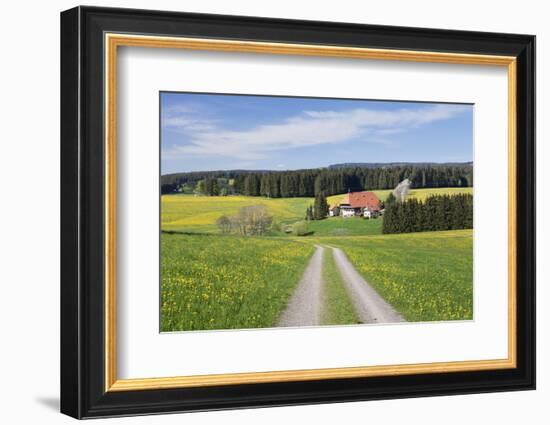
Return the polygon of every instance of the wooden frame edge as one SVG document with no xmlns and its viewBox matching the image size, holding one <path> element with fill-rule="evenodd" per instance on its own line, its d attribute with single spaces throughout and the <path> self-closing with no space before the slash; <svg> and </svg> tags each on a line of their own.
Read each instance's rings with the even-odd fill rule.
<svg viewBox="0 0 550 425">
<path fill-rule="evenodd" d="M 508 356 L 514 367 L 517 367 L 517 60 L 515 59 L 508 64 L 508 330 Z"/>
<path fill-rule="evenodd" d="M 517 130 L 516 126 L 517 106 L 517 59 L 513 56 L 507 56 L 367 48 L 212 39 L 136 35 L 104 33 L 105 59 L 105 188 L 105 358 L 104 391 L 111 392 L 264 383 L 404 375 L 423 373 L 439 373 L 511 369 L 517 367 L 517 175 Z M 116 122 L 117 49 L 121 46 L 146 47 L 291 55 L 334 57 L 361 59 L 482 65 L 506 66 L 508 73 L 508 245 L 508 359 L 372 366 L 208 375 L 199 375 L 156 378 L 117 379 L 116 330 Z"/>
<path fill-rule="evenodd" d="M 116 359 L 116 274 L 117 254 L 116 235 L 117 231 L 116 224 L 116 190 L 117 186 L 116 171 L 116 118 L 117 48 L 106 35 L 105 38 L 105 89 L 106 94 L 105 99 L 105 184 L 105 298 L 105 374 L 104 379 L 106 392 L 115 383 L 117 374 Z"/>
<path fill-rule="evenodd" d="M 277 382 L 310 381 L 329 379 L 362 378 L 371 377 L 411 375 L 419 373 L 438 373 L 509 369 L 515 368 L 515 362 L 509 359 L 501 360 L 475 361 L 410 364 L 387 366 L 377 366 L 313 369 L 265 372 L 222 374 L 170 377 L 162 378 L 124 379 L 116 380 L 107 390 L 112 392 L 158 389 L 165 389 L 199 387 L 225 385 L 252 384 Z"/>
</svg>

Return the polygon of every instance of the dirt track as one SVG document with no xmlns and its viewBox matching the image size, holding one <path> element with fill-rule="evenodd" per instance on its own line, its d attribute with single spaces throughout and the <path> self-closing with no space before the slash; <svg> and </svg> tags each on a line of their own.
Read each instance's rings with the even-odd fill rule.
<svg viewBox="0 0 550 425">
<path fill-rule="evenodd" d="M 323 279 L 322 275 L 324 246 L 316 246 L 316 250 L 309 262 L 299 283 L 286 308 L 283 312 L 276 326 L 282 327 L 316 326 L 321 324 L 323 308 Z M 405 320 L 393 307 L 382 298 L 358 272 L 341 249 L 330 247 L 336 263 L 349 296 L 361 323 L 387 323 L 404 322 Z"/>
<path fill-rule="evenodd" d="M 357 271 L 348 259 L 344 252 L 338 248 L 332 248 L 335 261 L 338 268 L 346 285 L 347 290 L 361 322 L 366 323 L 384 323 L 405 322 L 404 318 L 373 289 Z"/>
<path fill-rule="evenodd" d="M 322 288 L 323 284 L 322 277 L 323 257 L 324 247 L 317 246 L 315 252 L 311 258 L 307 266 L 295 292 L 290 299 L 288 306 L 281 316 L 277 325 L 282 327 L 303 326 L 314 326 L 319 325 L 321 321 L 322 303 Z"/>
</svg>

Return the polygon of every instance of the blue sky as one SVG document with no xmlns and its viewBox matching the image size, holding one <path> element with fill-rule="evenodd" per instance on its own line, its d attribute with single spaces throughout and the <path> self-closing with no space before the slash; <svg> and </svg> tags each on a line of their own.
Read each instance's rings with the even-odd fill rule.
<svg viewBox="0 0 550 425">
<path fill-rule="evenodd" d="M 473 161 L 473 105 L 430 103 L 253 96 L 161 92 L 161 173 L 235 169 L 271 169 L 275 170 L 313 168 L 346 162 L 458 162 Z"/>
</svg>

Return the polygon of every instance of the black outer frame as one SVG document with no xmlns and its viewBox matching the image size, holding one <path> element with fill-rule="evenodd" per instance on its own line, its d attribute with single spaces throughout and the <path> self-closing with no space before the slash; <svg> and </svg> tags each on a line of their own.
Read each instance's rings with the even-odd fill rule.
<svg viewBox="0 0 550 425">
<path fill-rule="evenodd" d="M 251 407 L 306 404 L 535 389 L 535 36 L 382 26 L 139 10 L 86 7 L 72 8 L 61 15 L 61 412 L 76 418 L 84 418 Z M 517 56 L 517 243 L 517 368 L 508 370 L 445 373 L 278 383 L 250 384 L 196 388 L 115 392 L 104 392 L 104 149 L 103 145 L 104 129 L 104 53 L 103 36 L 105 32 L 112 32 L 344 46 Z"/>
</svg>

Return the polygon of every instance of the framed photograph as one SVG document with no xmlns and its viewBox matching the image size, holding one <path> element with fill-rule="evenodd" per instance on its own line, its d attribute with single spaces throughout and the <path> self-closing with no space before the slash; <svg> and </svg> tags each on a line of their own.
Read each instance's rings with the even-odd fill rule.
<svg viewBox="0 0 550 425">
<path fill-rule="evenodd" d="M 533 389 L 535 385 L 535 36 L 119 9 L 79 7 L 61 13 L 61 190 L 62 194 L 61 361 L 61 412 L 80 418 Z"/>
</svg>

